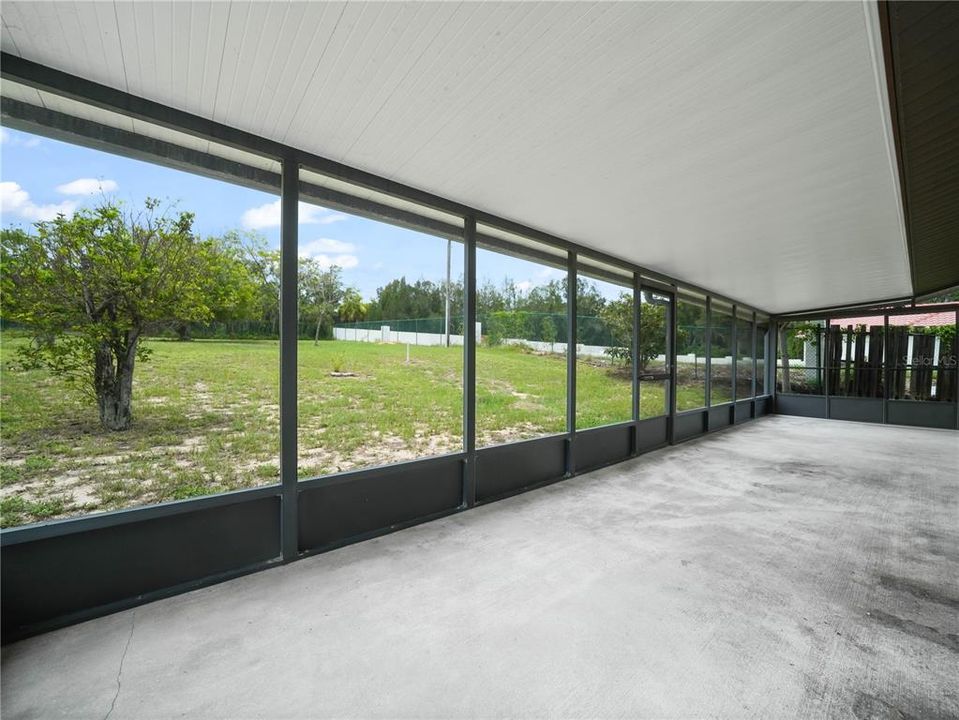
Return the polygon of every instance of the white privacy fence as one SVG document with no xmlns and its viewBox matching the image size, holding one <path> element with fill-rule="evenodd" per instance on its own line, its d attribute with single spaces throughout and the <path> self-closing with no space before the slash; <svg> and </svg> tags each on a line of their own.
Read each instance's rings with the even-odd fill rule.
<svg viewBox="0 0 959 720">
<path fill-rule="evenodd" d="M 383 325 L 376 329 L 364 329 L 345 327 L 333 327 L 333 334 L 334 340 L 340 340 L 360 342 L 368 342 L 406 344 L 422 346 L 446 346 L 446 335 L 442 333 L 435 333 L 393 330 L 390 325 Z M 464 335 L 450 334 L 449 339 L 450 345 L 462 346 L 464 342 Z M 481 337 L 482 327 L 481 323 L 476 323 L 476 335 Z"/>
<path fill-rule="evenodd" d="M 446 336 L 442 333 L 435 333 L 393 330 L 390 325 L 383 325 L 376 329 L 365 329 L 345 327 L 333 327 L 334 340 L 361 342 L 407 344 L 417 346 L 444 346 Z M 520 338 L 502 338 L 502 344 L 527 347 L 535 352 L 565 354 L 568 345 L 564 342 L 553 342 L 537 341 Z M 577 356 L 603 358 L 608 357 L 609 346 L 577 344 Z M 707 358 L 691 354 L 677 356 L 677 363 L 704 365 Z M 712 358 L 712 364 L 730 366 L 734 360 L 731 356 Z M 450 334 L 450 346 L 462 346 L 464 342 L 463 334 Z M 476 324 L 476 336 L 482 340 L 482 322 Z M 662 363 L 666 362 L 665 355 L 661 354 L 654 359 Z"/>
</svg>

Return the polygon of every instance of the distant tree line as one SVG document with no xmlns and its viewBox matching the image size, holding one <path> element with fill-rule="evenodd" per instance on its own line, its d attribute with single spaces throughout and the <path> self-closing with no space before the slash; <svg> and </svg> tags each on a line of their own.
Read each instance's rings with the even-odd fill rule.
<svg viewBox="0 0 959 720">
<path fill-rule="evenodd" d="M 134 367 L 150 355 L 143 338 L 165 336 L 185 341 L 207 337 L 278 337 L 279 325 L 280 255 L 260 237 L 232 232 L 205 238 L 194 232 L 192 212 L 163 213 L 157 200 L 148 199 L 142 209 L 129 212 L 111 202 L 36 224 L 32 230 L 4 229 L 0 233 L 0 319 L 6 327 L 21 327 L 31 339 L 17 351 L 22 367 L 44 367 L 88 391 L 98 404 L 102 425 L 116 431 L 130 426 Z M 357 288 L 346 285 L 341 267 L 328 267 L 311 258 L 299 258 L 299 337 L 319 340 L 331 337 L 335 323 L 444 317 L 448 296 L 452 333 L 463 332 L 463 278 L 449 282 L 390 280 L 366 303 Z M 565 343 L 567 282 L 565 276 L 525 290 L 508 278 L 499 285 L 486 281 L 477 290 L 477 312 L 487 343 L 495 345 L 509 338 Z M 608 346 L 613 360 L 631 362 L 632 305 L 629 293 L 608 301 L 592 283 L 580 277 L 577 284 L 578 314 L 582 319 L 577 343 Z M 652 304 L 644 315 L 641 363 L 665 350 L 665 307 Z"/>
</svg>

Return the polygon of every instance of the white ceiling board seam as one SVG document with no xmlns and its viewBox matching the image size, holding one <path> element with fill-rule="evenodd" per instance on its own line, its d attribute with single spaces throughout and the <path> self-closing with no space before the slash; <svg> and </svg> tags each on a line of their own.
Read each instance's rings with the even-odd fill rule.
<svg viewBox="0 0 959 720">
<path fill-rule="evenodd" d="M 14 36 L 7 24 L 6 18 L 0 16 L 0 20 L 2 22 L 6 37 L 12 45 L 15 52 L 18 56 L 22 56 L 21 52 Z"/>
<path fill-rule="evenodd" d="M 421 152 L 429 147 L 450 125 L 457 118 L 457 113 L 468 112 L 479 105 L 478 101 L 505 73 L 514 68 L 515 64 L 528 52 L 532 52 L 537 56 L 548 54 L 550 46 L 540 48 L 538 52 L 534 48 L 533 41 L 525 49 L 493 73 L 477 78 L 480 82 L 474 83 L 477 87 L 470 96 L 462 101 L 454 112 L 447 113 L 433 132 L 421 145 L 416 151 L 408 155 L 406 159 L 401 161 L 396 169 L 396 173 L 402 173 L 407 167 Z M 458 159 L 455 154 L 449 156 L 447 166 L 452 170 L 457 167 Z M 548 33 L 550 28 L 548 24 L 544 22 L 545 18 L 540 18 L 538 23 L 546 26 L 538 38 L 543 37 Z M 590 12 L 597 4 L 593 4 L 579 17 L 581 18 Z"/>
<path fill-rule="evenodd" d="M 217 106 L 224 69 L 224 60 L 226 55 L 227 45 L 227 40 L 234 2 L 229 2 L 227 8 L 227 17 L 224 26 L 223 38 L 218 67 L 214 92 L 214 100 L 211 113 L 211 117 L 215 119 L 216 117 Z"/>
<path fill-rule="evenodd" d="M 878 4 L 875 0 L 862 0 L 862 5 L 870 55 L 881 116 L 881 121 L 890 173 L 895 191 L 893 200 L 897 213 L 904 261 L 909 279 L 910 288 L 914 291 L 905 222 L 904 210 L 902 202 L 902 190 L 894 138 L 883 52 L 881 42 L 881 35 Z"/>
<path fill-rule="evenodd" d="M 374 123 L 396 93 L 417 66 L 421 60 L 439 37 L 441 33 L 452 21 L 456 13 L 451 13 L 434 37 L 422 48 L 418 56 L 410 65 L 403 77 L 399 80 L 380 105 L 371 115 L 368 121 L 342 155 L 349 156 L 355 146 L 365 134 L 369 127 Z M 462 7 L 462 2 L 457 8 Z"/>
<path fill-rule="evenodd" d="M 305 89 L 311 87 L 322 64 L 334 36 L 348 6 L 345 2 L 340 9 L 340 12 L 334 25 L 318 58 Z M 296 121 L 298 115 L 306 98 L 309 93 L 304 91 L 297 100 L 297 103 L 293 111 L 287 118 L 287 127 L 282 136 L 281 141 L 286 145 L 288 135 Z"/>
<path fill-rule="evenodd" d="M 130 92 L 130 87 L 126 64 L 126 58 L 123 49 L 123 43 L 122 34 L 120 30 L 119 20 L 116 0 L 114 0 L 113 4 L 115 28 L 117 35 L 117 41 L 119 45 L 121 62 L 121 66 L 123 71 L 124 85 L 124 89 L 126 92 Z"/>
</svg>

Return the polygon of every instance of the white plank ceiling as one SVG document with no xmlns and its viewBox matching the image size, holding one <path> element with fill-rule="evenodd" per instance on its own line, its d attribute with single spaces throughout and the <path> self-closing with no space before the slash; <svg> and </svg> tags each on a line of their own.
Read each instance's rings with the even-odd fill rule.
<svg viewBox="0 0 959 720">
<path fill-rule="evenodd" d="M 2 50 L 412 185 L 677 277 L 774 312 L 890 298 L 911 293 L 875 6 L 870 3 L 470 3 L 28 2 L 4 0 L 2 8 Z"/>
</svg>

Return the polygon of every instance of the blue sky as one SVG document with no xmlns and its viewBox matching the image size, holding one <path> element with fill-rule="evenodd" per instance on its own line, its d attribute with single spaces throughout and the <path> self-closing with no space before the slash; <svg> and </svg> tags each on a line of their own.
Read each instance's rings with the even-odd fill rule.
<svg viewBox="0 0 959 720">
<path fill-rule="evenodd" d="M 104 195 L 136 208 L 149 196 L 196 214 L 195 230 L 202 235 L 218 235 L 230 230 L 258 232 L 273 248 L 279 245 L 279 198 L 273 195 L 187 173 L 10 129 L 3 127 L 0 150 L 0 221 L 3 227 L 26 226 L 98 202 Z M 445 278 L 446 240 L 323 208 L 301 205 L 299 233 L 300 255 L 313 257 L 323 264 L 341 265 L 346 283 L 358 289 L 367 301 L 374 296 L 377 288 L 398 277 L 439 281 Z M 478 281 L 490 280 L 498 285 L 509 276 L 524 290 L 563 276 L 559 270 L 480 250 L 477 257 Z M 453 279 L 461 277 L 463 266 L 462 245 L 453 244 Z M 605 296 L 615 297 L 619 290 L 597 282 Z"/>
</svg>

